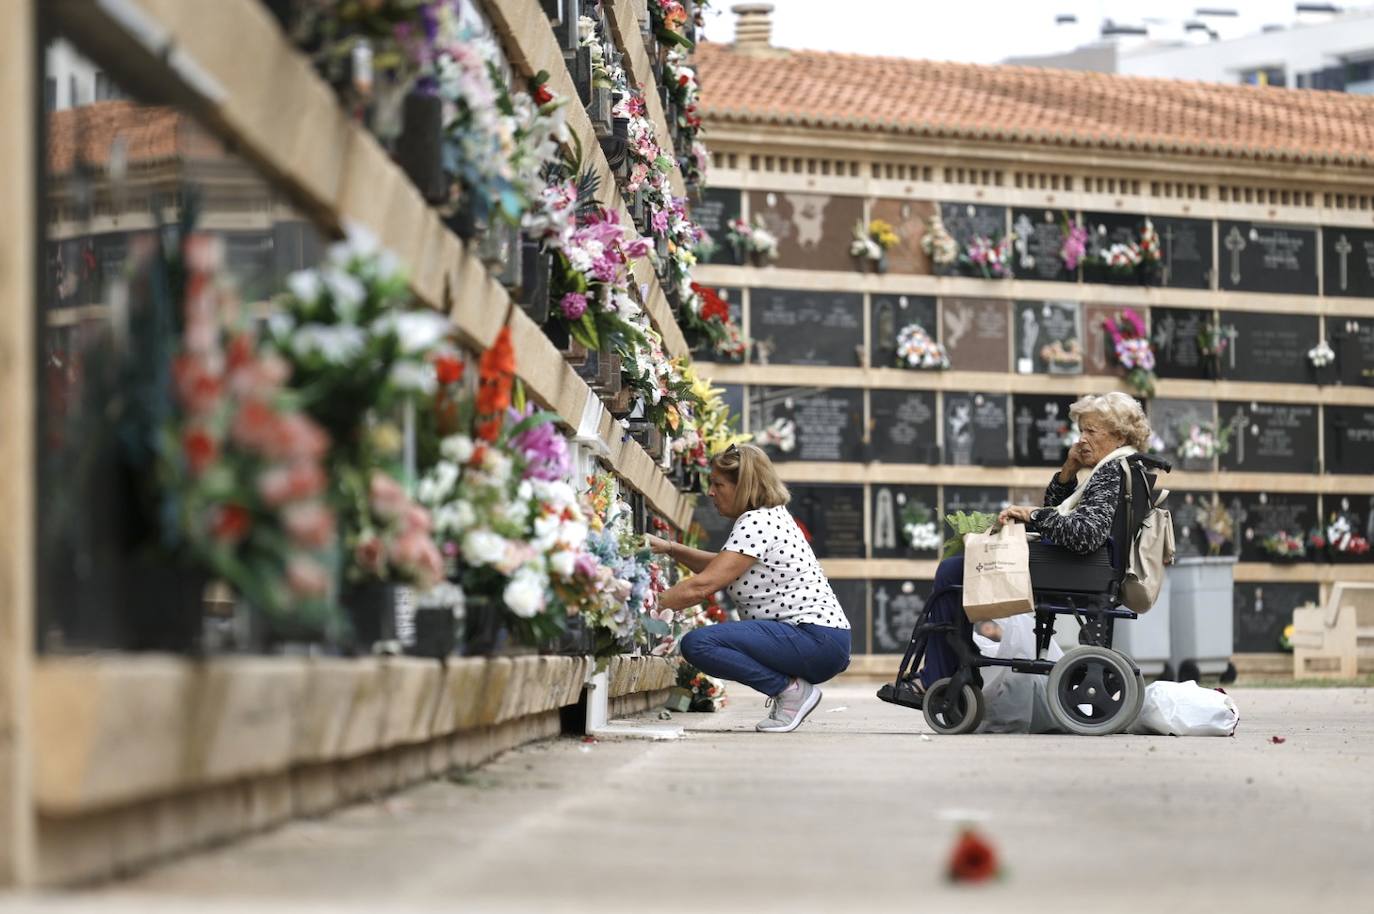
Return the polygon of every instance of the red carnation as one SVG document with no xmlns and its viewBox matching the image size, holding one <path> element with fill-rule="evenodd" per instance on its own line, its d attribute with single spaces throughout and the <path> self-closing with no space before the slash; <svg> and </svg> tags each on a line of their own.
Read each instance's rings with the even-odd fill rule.
<svg viewBox="0 0 1374 914">
<path fill-rule="evenodd" d="M 955 846 L 949 862 L 948 877 L 953 882 L 982 882 L 997 876 L 999 872 L 999 865 L 996 852 L 989 843 L 971 829 L 965 829 Z"/>
<path fill-rule="evenodd" d="M 534 98 L 537 104 L 541 106 L 548 104 L 554 100 L 554 96 L 545 84 L 541 84 L 535 88 L 534 94 Z"/>
</svg>

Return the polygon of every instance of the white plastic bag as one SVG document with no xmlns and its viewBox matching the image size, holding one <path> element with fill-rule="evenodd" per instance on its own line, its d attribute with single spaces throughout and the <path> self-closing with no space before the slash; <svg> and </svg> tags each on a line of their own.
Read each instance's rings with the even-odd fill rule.
<svg viewBox="0 0 1374 914">
<path fill-rule="evenodd" d="M 1159 681 L 1147 686 L 1140 715 L 1131 729 L 1132 733 L 1183 736 L 1232 736 L 1239 722 L 1239 711 L 1233 699 L 1219 690 L 1203 688 L 1193 681 L 1179 683 Z"/>
<path fill-rule="evenodd" d="M 994 666 L 983 668 L 985 716 L 978 732 L 991 733 L 1049 733 L 1055 728 L 1045 696 L 1046 676 L 1014 672 L 1005 667 Z M 973 640 L 984 656 L 1006 659 L 1035 657 L 1034 615 L 1022 614 L 995 620 L 1001 630 L 1000 641 L 993 641 L 978 634 L 976 625 Z M 1051 642 L 1047 656 L 1047 660 L 1056 661 L 1064 654 L 1058 644 Z"/>
</svg>

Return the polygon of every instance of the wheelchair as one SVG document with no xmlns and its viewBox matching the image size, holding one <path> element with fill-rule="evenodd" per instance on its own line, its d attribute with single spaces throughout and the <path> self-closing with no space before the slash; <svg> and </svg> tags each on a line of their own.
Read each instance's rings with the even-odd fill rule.
<svg viewBox="0 0 1374 914">
<path fill-rule="evenodd" d="M 993 658 L 983 656 L 969 639 L 970 623 L 962 616 L 952 622 L 931 622 L 927 610 L 918 617 L 894 682 L 883 685 L 877 696 L 884 701 L 922 710 L 928 727 L 939 735 L 969 734 L 979 727 L 984 715 L 981 669 L 993 666 L 1009 667 L 1012 672 L 1047 675 L 1047 704 L 1054 721 L 1067 733 L 1101 736 L 1121 732 L 1131 725 L 1140 713 L 1144 698 L 1144 682 L 1138 667 L 1129 656 L 1112 648 L 1114 623 L 1138 618 L 1138 613 L 1118 604 L 1127 564 L 1127 544 L 1132 543 L 1155 498 L 1157 471 L 1170 472 L 1169 462 L 1141 453 L 1126 458 L 1133 480 L 1131 504 L 1127 504 L 1124 479 L 1109 541 L 1095 552 L 1082 556 L 1040 541 L 1029 543 L 1029 561 L 1034 603 L 1036 656 L 1032 658 Z M 937 633 L 946 638 L 958 662 L 954 674 L 930 684 L 922 696 L 914 681 L 930 637 Z M 1079 643 L 1056 661 L 1044 660 L 1054 636 L 1056 616 L 1072 615 L 1080 624 Z"/>
</svg>

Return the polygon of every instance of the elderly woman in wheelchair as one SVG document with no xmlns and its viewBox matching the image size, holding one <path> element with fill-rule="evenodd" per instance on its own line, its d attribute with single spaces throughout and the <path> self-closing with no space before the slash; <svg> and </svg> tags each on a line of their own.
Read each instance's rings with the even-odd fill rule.
<svg viewBox="0 0 1374 914">
<path fill-rule="evenodd" d="M 962 611 L 963 555 L 944 559 L 938 568 L 932 593 L 916 625 L 895 682 L 885 685 L 878 693 L 883 700 L 923 710 L 928 724 L 936 733 L 967 733 L 977 729 L 984 716 L 981 668 L 1005 666 L 1012 672 L 1047 674 L 1046 699 L 1053 722 L 1070 733 L 1101 735 L 1118 732 L 1133 723 L 1145 695 L 1139 670 L 1129 657 L 1110 649 L 1114 620 L 1137 618 L 1135 613 L 1117 605 L 1126 566 L 1126 549 L 1153 499 L 1154 469 L 1169 470 L 1165 462 L 1140 454 L 1151 434 L 1141 404 L 1122 392 L 1081 397 L 1069 410 L 1081 436 L 1046 489 L 1043 507 L 1012 505 L 1002 511 L 998 521 L 1024 523 L 1030 536 L 1030 566 L 1035 612 L 1035 657 L 984 657 L 972 641 L 972 627 Z M 1079 644 L 1056 661 L 1052 656 L 1055 615 L 1072 614 L 1080 622 Z M 1081 469 L 1093 470 L 1081 487 L 1077 479 Z M 1124 470 L 1132 474 L 1129 501 Z"/>
</svg>

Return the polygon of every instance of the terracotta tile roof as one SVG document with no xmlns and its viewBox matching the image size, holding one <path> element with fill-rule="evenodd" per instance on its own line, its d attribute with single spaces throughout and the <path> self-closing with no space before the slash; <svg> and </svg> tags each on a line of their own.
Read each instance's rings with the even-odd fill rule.
<svg viewBox="0 0 1374 914">
<path fill-rule="evenodd" d="M 146 165 L 177 158 L 188 138 L 183 133 L 190 120 L 174 109 L 141 105 L 134 102 L 121 100 L 100 102 L 50 113 L 48 123 L 48 165 L 51 173 L 61 174 L 71 170 L 79 154 L 88 165 L 102 167 L 107 165 L 116 139 L 122 136 L 126 145 L 126 159 L 129 165 Z"/>
<path fill-rule="evenodd" d="M 1374 161 L 1374 98 L 1332 92 L 1215 84 L 1012 66 L 991 66 L 803 51 L 773 51 L 759 57 L 735 53 L 730 46 L 701 43 L 694 58 L 702 81 L 702 106 L 708 120 L 837 127 L 935 137 L 970 138 L 1088 148 L 1151 151 L 1269 160 L 1367 165 Z"/>
</svg>

